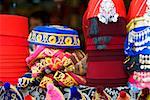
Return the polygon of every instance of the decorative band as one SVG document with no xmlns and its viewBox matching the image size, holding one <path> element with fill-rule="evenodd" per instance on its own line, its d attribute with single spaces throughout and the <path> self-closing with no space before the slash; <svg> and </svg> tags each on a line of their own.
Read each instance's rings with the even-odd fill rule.
<svg viewBox="0 0 150 100">
<path fill-rule="evenodd" d="M 43 45 L 56 47 L 63 48 L 80 48 L 80 41 L 78 35 L 66 34 L 49 33 L 44 32 L 32 31 L 29 36 L 28 41 L 35 44 L 39 44 Z"/>
<path fill-rule="evenodd" d="M 140 54 L 139 57 L 139 63 L 144 64 L 150 64 L 150 55 L 146 55 Z"/>
<path fill-rule="evenodd" d="M 150 72 L 150 65 L 142 65 L 134 63 L 133 63 L 129 65 L 128 64 L 124 65 L 129 74 L 133 73 L 134 71 L 138 72 L 142 72 L 140 71 L 145 72 Z"/>
<path fill-rule="evenodd" d="M 143 17 L 137 17 L 139 18 L 135 18 L 130 21 L 127 26 L 127 30 L 128 32 L 135 28 L 143 26 L 150 26 L 150 18 L 145 17 L 147 18 Z"/>
<path fill-rule="evenodd" d="M 133 56 L 127 56 L 124 61 L 124 64 L 130 64 L 134 62 L 137 63 L 142 64 L 146 64 L 146 65 L 150 64 L 150 55 L 146 55 L 140 54 L 141 55 Z"/>
<path fill-rule="evenodd" d="M 134 46 L 140 46 L 144 45 L 149 42 L 150 42 L 150 27 L 139 27 L 137 28 L 136 28 L 130 31 L 128 35 L 128 42 L 130 43 L 134 43 Z"/>
</svg>

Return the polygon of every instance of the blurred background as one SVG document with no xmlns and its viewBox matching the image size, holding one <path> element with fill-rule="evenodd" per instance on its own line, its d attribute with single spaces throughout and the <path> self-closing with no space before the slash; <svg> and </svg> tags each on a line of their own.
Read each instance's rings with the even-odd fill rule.
<svg viewBox="0 0 150 100">
<path fill-rule="evenodd" d="M 87 6 L 88 2 L 88 0 L 0 0 L 0 13 L 14 14 L 21 15 L 31 18 L 29 17 L 39 17 L 41 18 L 44 19 L 44 17 L 41 17 L 39 16 L 43 16 L 47 17 L 48 14 L 49 16 L 49 24 L 60 24 L 69 26 L 73 28 L 79 29 L 80 31 L 81 25 L 82 16 Z M 45 18 L 46 22 L 48 20 Z"/>
<path fill-rule="evenodd" d="M 81 28 L 82 17 L 87 7 L 88 3 L 89 0 L 0 0 L 0 13 L 13 14 L 22 15 L 30 18 L 31 17 L 38 17 L 44 19 L 44 18 L 40 16 L 44 16 L 49 15 L 49 22 L 46 23 L 53 24 L 60 24 L 69 26 L 73 28 L 78 29 L 80 30 Z M 127 10 L 130 0 L 124 0 Z M 45 17 L 45 21 L 47 21 L 48 17 L 47 20 Z"/>
<path fill-rule="evenodd" d="M 82 31 L 82 17 L 87 7 L 89 0 L 0 0 L 0 14 L 12 14 L 25 16 L 29 18 L 29 26 L 30 32 L 33 27 L 40 25 L 54 24 L 65 25 L 77 30 L 79 33 L 81 41 L 84 42 L 84 39 Z M 130 2 L 130 0 L 124 0 L 127 10 Z"/>
</svg>

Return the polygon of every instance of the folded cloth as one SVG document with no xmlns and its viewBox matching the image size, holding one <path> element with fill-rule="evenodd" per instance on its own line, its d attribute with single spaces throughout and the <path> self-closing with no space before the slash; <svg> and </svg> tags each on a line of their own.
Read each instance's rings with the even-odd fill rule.
<svg viewBox="0 0 150 100">
<path fill-rule="evenodd" d="M 4 46 L 23 46 L 27 47 L 28 45 L 28 43 L 26 39 L 28 38 L 19 37 L 13 36 L 14 37 L 10 36 L 1 36 L 0 34 L 0 45 L 2 46 L 6 45 Z"/>
<path fill-rule="evenodd" d="M 30 43 L 43 45 L 53 47 L 60 48 L 65 49 L 63 48 L 74 49 L 79 49 L 80 47 L 80 43 L 79 36 L 77 31 L 70 28 L 65 27 L 65 26 L 54 25 L 50 25 L 48 26 L 38 26 L 33 29 L 29 36 L 28 40 Z"/>
<path fill-rule="evenodd" d="M 76 85 L 82 84 L 86 84 L 86 80 L 81 76 L 75 74 L 71 72 L 63 73 L 59 71 L 56 71 L 55 75 L 54 73 L 54 78 L 61 86 L 70 87 Z"/>
<path fill-rule="evenodd" d="M 48 76 L 44 76 L 41 81 L 39 85 L 40 87 L 45 88 L 46 88 L 49 83 L 52 83 L 53 85 L 53 76 L 51 75 L 46 75 Z"/>
<path fill-rule="evenodd" d="M 37 46 L 37 47 L 33 54 L 31 54 L 28 58 L 27 56 L 26 61 L 29 66 L 33 65 L 36 60 L 41 58 L 50 57 L 57 57 L 63 54 L 64 50 L 60 49 L 48 48 L 44 46 L 39 46 L 41 45 Z"/>
<path fill-rule="evenodd" d="M 12 15 L 1 14 L 0 17 L 0 35 L 11 36 L 23 37 L 27 38 L 28 34 L 28 20 L 27 18 L 22 16 Z"/>
<path fill-rule="evenodd" d="M 104 44 L 115 45 L 122 45 L 120 44 L 124 45 L 125 37 L 123 36 L 98 36 L 100 37 L 96 37 L 88 38 L 86 40 L 86 45 L 95 45 L 102 44 L 100 45 Z"/>
</svg>

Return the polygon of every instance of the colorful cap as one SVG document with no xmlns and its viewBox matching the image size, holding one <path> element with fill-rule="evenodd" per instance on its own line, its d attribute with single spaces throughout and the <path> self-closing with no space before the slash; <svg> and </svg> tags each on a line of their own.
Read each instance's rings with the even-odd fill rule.
<svg viewBox="0 0 150 100">
<path fill-rule="evenodd" d="M 76 49 L 80 48 L 80 43 L 79 36 L 77 31 L 70 28 L 63 26 L 55 25 L 52 25 L 48 26 L 38 26 L 33 29 L 28 38 L 28 40 L 30 43 L 42 45 L 53 47 L 60 48 L 65 48 Z"/>
</svg>

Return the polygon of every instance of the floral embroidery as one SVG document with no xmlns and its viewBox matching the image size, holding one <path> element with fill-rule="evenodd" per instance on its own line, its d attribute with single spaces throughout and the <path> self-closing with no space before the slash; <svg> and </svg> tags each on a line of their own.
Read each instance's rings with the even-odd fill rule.
<svg viewBox="0 0 150 100">
<path fill-rule="evenodd" d="M 103 0 L 100 5 L 99 14 L 98 15 L 99 21 L 101 21 L 103 23 L 108 24 L 108 22 L 117 22 L 117 19 L 119 15 L 118 14 L 117 12 L 116 14 L 116 9 L 112 0 Z"/>
</svg>

